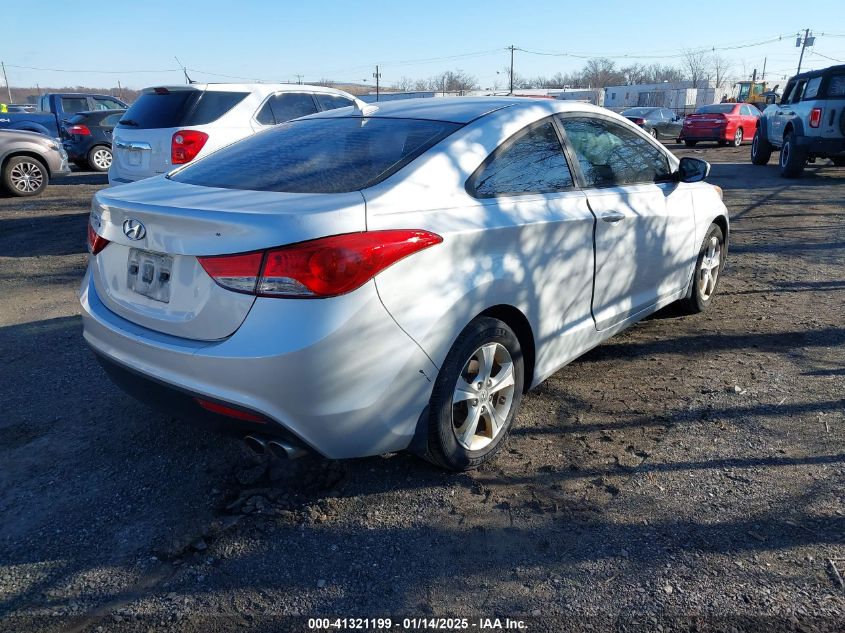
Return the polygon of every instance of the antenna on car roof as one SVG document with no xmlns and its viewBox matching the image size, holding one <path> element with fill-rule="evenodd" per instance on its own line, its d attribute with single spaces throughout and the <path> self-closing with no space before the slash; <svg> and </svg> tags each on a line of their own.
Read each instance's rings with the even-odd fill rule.
<svg viewBox="0 0 845 633">
<path fill-rule="evenodd" d="M 353 96 L 354 110 L 355 108 L 354 115 L 357 116 L 368 116 L 375 113 L 379 110 L 378 106 L 372 104 L 368 104 L 362 100 L 357 98 Z"/>
</svg>

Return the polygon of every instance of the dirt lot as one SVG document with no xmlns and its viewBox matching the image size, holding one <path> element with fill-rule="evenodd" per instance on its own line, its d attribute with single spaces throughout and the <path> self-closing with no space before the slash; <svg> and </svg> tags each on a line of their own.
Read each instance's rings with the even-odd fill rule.
<svg viewBox="0 0 845 633">
<path fill-rule="evenodd" d="M 86 262 L 84 239 L 90 197 L 105 177 L 78 173 L 58 181 L 38 200 L 0 200 L 0 630 L 142 631 L 307 630 L 307 621 L 280 616 L 470 617 L 469 628 L 479 629 L 479 618 L 521 619 L 529 631 L 600 630 L 843 630 L 845 595 L 828 560 L 845 557 L 845 170 L 813 166 L 799 182 L 780 179 L 775 166 L 752 167 L 747 148 L 672 149 L 713 161 L 712 181 L 722 186 L 733 219 L 731 250 L 719 297 L 708 314 L 681 318 L 667 310 L 608 342 L 556 374 L 528 397 L 506 450 L 490 465 L 474 473 L 450 476 L 407 454 L 333 463 L 312 459 L 270 464 L 255 460 L 237 441 L 201 432 L 140 405 L 112 387 L 83 343 L 75 293 Z"/>
</svg>

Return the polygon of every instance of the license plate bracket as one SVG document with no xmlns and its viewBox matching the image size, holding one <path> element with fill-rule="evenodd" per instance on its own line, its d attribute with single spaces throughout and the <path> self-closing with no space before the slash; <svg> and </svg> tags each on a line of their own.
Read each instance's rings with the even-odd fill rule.
<svg viewBox="0 0 845 633">
<path fill-rule="evenodd" d="M 132 248 L 129 253 L 127 268 L 127 286 L 130 290 L 159 302 L 168 303 L 170 298 L 170 282 L 173 266 L 173 257 L 140 249 Z"/>
<path fill-rule="evenodd" d="M 127 162 L 129 166 L 137 167 L 141 165 L 141 150 L 130 149 L 127 153 Z"/>
</svg>

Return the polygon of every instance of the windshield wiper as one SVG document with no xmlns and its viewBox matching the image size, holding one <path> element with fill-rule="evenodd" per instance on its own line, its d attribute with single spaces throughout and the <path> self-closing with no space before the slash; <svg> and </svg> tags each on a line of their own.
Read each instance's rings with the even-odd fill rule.
<svg viewBox="0 0 845 633">
<path fill-rule="evenodd" d="M 137 127 L 139 126 L 139 124 L 133 120 L 125 119 L 121 119 L 118 123 L 122 125 L 125 125 Z"/>
</svg>

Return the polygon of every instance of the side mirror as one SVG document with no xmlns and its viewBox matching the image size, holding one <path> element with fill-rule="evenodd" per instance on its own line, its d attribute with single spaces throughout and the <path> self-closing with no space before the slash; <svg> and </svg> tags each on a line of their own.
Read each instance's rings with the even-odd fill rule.
<svg viewBox="0 0 845 633">
<path fill-rule="evenodd" d="M 680 161 L 678 173 L 678 178 L 681 182 L 692 183 L 703 181 L 707 178 L 710 172 L 710 164 L 703 160 L 691 157 L 683 157 Z"/>
</svg>

